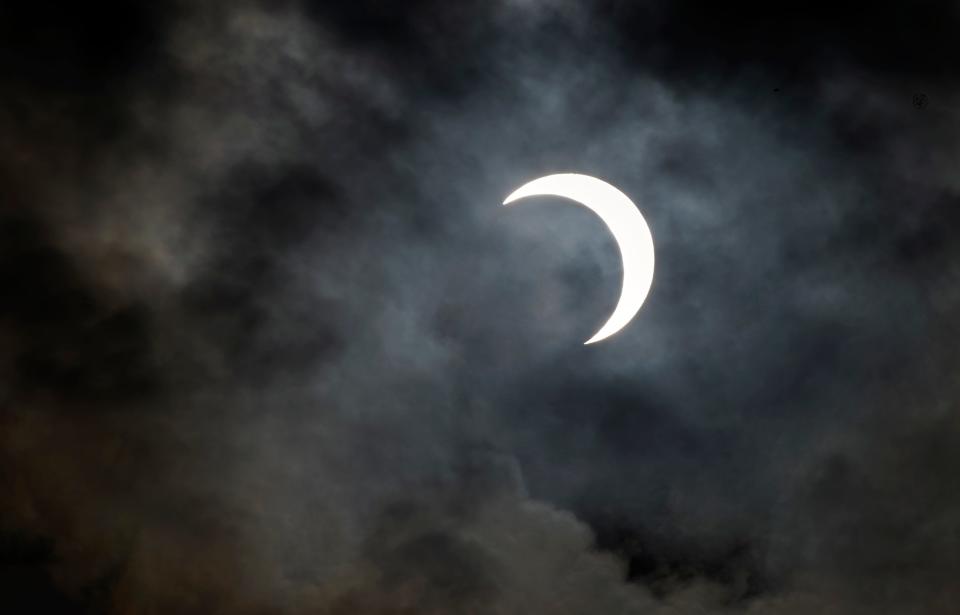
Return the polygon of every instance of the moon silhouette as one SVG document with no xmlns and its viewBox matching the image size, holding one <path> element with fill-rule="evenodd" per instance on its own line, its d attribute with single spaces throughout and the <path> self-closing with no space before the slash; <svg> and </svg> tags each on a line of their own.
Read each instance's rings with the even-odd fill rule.
<svg viewBox="0 0 960 615">
<path fill-rule="evenodd" d="M 530 181 L 510 194 L 503 203 L 504 207 L 524 198 L 534 196 L 554 196 L 566 198 L 586 207 L 598 215 L 607 226 L 613 235 L 621 253 L 623 277 L 621 294 L 617 305 L 607 322 L 585 344 L 591 344 L 605 339 L 618 332 L 630 322 L 643 305 L 652 283 L 654 270 L 654 244 L 648 225 L 635 204 L 622 192 L 613 186 L 597 178 L 579 174 L 554 174 Z"/>
</svg>

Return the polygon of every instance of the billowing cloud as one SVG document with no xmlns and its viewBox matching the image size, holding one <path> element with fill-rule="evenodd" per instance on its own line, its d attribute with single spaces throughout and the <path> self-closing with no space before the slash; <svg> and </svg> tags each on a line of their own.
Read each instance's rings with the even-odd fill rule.
<svg viewBox="0 0 960 615">
<path fill-rule="evenodd" d="M 955 613 L 960 500 L 950 490 L 960 428 L 954 418 L 958 257 L 949 236 L 957 215 L 953 9 L 929 3 L 903 14 L 880 8 L 865 15 L 846 4 L 802 7 L 788 19 L 766 7 L 719 8 L 695 3 L 549 2 L 347 3 L 251 2 L 108 7 L 97 13 L 4 7 L 6 98 L 1 109 L 0 248 L 0 500 L 0 598 L 12 609 L 123 613 L 764 613 Z M 497 206 L 522 181 L 553 171 L 589 172 L 619 186 L 641 205 L 657 243 L 658 272 L 649 300 L 631 327 L 599 346 L 580 345 L 613 307 L 620 273 L 616 246 L 589 212 L 546 199 L 511 212 Z M 929 93 L 928 108 L 910 104 L 916 91 Z"/>
</svg>

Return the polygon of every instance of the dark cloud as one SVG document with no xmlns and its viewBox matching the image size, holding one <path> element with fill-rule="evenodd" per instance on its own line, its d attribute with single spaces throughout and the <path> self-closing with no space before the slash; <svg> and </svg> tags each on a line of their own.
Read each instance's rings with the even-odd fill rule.
<svg viewBox="0 0 960 615">
<path fill-rule="evenodd" d="M 80 8 L 12 4 L 1 9 L 0 112 L 0 341 L 0 599 L 6 609 L 74 613 L 765 613 L 954 613 L 960 569 L 955 483 L 958 256 L 950 238 L 957 217 L 955 8 L 944 2 L 862 9 L 850 3 L 779 5 L 518 0 L 489 3 L 286 2 L 109 4 Z M 637 199 L 657 238 L 658 270 L 650 300 L 631 327 L 599 346 L 582 346 L 611 308 L 620 273 L 616 247 L 590 213 L 546 198 L 507 212 L 497 204 L 524 179 L 555 171 L 589 172 L 609 180 Z M 931 103 L 921 110 L 911 100 L 921 90 Z"/>
<path fill-rule="evenodd" d="M 953 82 L 950 68 L 958 59 L 951 29 L 957 17 L 955 7 L 944 1 L 919 2 L 908 7 L 883 2 L 866 10 L 857 2 L 792 2 L 775 4 L 745 0 L 722 4 L 690 0 L 667 3 L 634 3 L 615 0 L 595 2 L 595 14 L 615 25 L 619 44 L 627 55 L 645 67 L 666 72 L 665 78 L 704 84 L 703 80 L 732 79 L 756 70 L 779 85 L 785 93 L 817 83 L 825 70 L 868 71 L 888 78 L 942 84 Z"/>
</svg>

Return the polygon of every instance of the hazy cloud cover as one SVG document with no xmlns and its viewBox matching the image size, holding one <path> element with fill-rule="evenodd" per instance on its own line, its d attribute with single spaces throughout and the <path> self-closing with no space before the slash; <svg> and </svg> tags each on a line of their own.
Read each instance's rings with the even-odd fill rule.
<svg viewBox="0 0 960 615">
<path fill-rule="evenodd" d="M 0 7 L 0 465 L 0 609 L 10 613 L 653 614 L 955 613 L 960 607 L 960 416 L 957 409 L 960 259 L 951 236 L 960 223 L 957 9 L 945 1 L 865 8 L 849 2 L 781 4 L 523 0 L 186 3 L 170 1 L 63 8 L 49 1 Z M 621 273 L 617 249 L 602 223 L 585 210 L 546 198 L 503 210 L 502 198 L 527 179 L 562 170 L 602 176 L 635 199 L 650 225 L 657 245 L 657 273 L 648 303 L 629 328 L 602 344 L 582 346 L 614 306 Z"/>
</svg>

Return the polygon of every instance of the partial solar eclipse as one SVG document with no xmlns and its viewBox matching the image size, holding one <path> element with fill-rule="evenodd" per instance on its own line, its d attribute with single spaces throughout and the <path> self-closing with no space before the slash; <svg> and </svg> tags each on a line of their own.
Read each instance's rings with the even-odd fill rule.
<svg viewBox="0 0 960 615">
<path fill-rule="evenodd" d="M 534 196 L 554 196 L 566 198 L 586 207 L 598 215 L 607 226 L 613 235 L 621 253 L 623 276 L 621 294 L 617 305 L 607 322 L 584 344 L 591 344 L 605 339 L 618 332 L 629 323 L 643 305 L 652 283 L 654 270 L 654 244 L 648 225 L 635 204 L 623 193 L 612 185 L 594 177 L 578 174 L 554 174 L 534 180 L 517 189 L 506 198 L 502 205 L 510 205 L 523 198 Z"/>
</svg>

